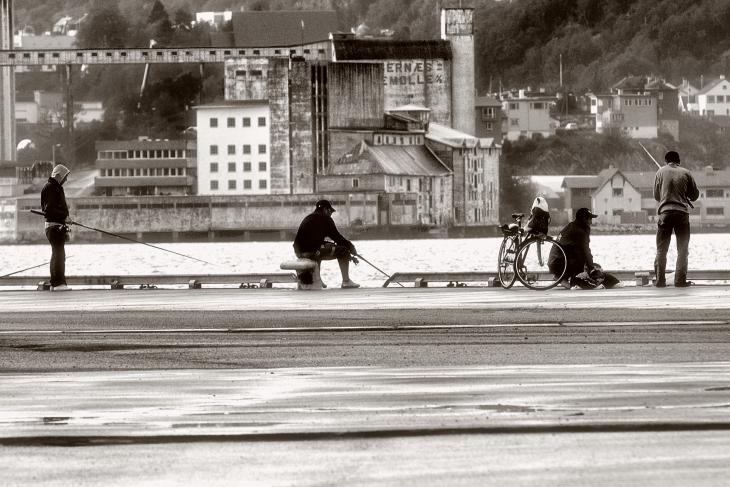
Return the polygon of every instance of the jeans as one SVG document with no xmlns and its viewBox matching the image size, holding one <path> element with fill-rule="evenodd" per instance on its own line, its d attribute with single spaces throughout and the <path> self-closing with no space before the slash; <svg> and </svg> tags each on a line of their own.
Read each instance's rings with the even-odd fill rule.
<svg viewBox="0 0 730 487">
<path fill-rule="evenodd" d="M 674 280 L 675 284 L 685 284 L 688 266 L 688 252 L 690 236 L 689 214 L 678 211 L 669 211 L 659 215 L 656 239 L 657 252 L 654 266 L 655 270 L 657 283 L 665 284 L 666 257 L 673 231 L 676 237 L 677 253 L 677 259 Z"/>
<path fill-rule="evenodd" d="M 46 236 L 52 247 L 52 252 L 50 264 L 50 285 L 54 287 L 66 284 L 65 273 L 65 244 L 66 232 L 61 226 L 53 226 L 45 229 Z"/>
</svg>

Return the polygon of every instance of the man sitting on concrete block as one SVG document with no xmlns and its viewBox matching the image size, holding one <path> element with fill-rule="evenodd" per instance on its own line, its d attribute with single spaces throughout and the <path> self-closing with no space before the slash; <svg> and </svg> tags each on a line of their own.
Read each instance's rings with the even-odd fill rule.
<svg viewBox="0 0 730 487">
<path fill-rule="evenodd" d="M 316 203 L 315 211 L 305 217 L 298 229 L 293 245 L 297 257 L 312 259 L 318 263 L 324 260 L 332 260 L 337 259 L 342 276 L 341 288 L 357 288 L 360 286 L 349 278 L 349 260 L 357 261 L 354 257 L 357 253 L 355 246 L 339 233 L 331 216 L 336 211 L 328 200 L 321 200 Z M 324 241 L 328 237 L 332 242 Z"/>
</svg>

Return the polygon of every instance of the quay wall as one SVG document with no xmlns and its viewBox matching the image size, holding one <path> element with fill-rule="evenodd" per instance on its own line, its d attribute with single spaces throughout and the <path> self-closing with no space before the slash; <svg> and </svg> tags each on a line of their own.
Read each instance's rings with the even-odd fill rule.
<svg viewBox="0 0 730 487">
<path fill-rule="evenodd" d="M 387 218 L 386 222 L 399 221 L 406 225 L 414 225 L 418 222 L 402 215 L 416 215 L 416 209 L 407 209 L 402 206 L 415 202 L 415 196 L 386 207 L 386 214 L 381 214 L 378 193 L 360 193 L 236 196 L 150 196 L 128 197 L 80 197 L 67 199 L 71 218 L 81 224 L 114 233 L 142 236 L 146 234 L 169 234 L 173 239 L 180 238 L 187 234 L 206 234 L 210 237 L 216 233 L 279 232 L 283 236 L 295 232 L 303 218 L 313 211 L 317 199 L 329 199 L 337 211 L 332 215 L 338 227 L 376 227 L 382 224 L 380 218 Z M 37 195 L 33 197 L 18 198 L 14 218 L 15 235 L 4 235 L 6 241 L 29 242 L 45 240 L 42 217 L 31 213 L 29 209 L 40 209 L 39 199 Z M 98 240 L 102 238 L 101 233 L 75 226 L 70 237 L 75 240 Z M 398 215 L 394 219 L 387 213 L 396 211 Z"/>
</svg>

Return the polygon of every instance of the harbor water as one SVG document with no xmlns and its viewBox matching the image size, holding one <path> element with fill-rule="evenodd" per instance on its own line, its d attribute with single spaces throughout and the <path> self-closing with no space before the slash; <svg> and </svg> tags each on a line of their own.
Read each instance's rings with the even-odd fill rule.
<svg viewBox="0 0 730 487">
<path fill-rule="evenodd" d="M 156 243 L 154 245 L 210 262 L 206 264 L 138 244 L 130 243 L 81 244 L 71 243 L 66 244 L 67 261 L 66 275 L 210 274 L 261 273 L 284 272 L 279 269 L 279 263 L 294 258 L 291 242 L 260 242 L 186 243 Z M 370 240 L 355 242 L 359 253 L 386 273 L 418 271 L 446 272 L 469 271 L 495 272 L 498 250 L 502 238 L 470 238 L 466 239 Z M 608 270 L 647 270 L 652 268 L 655 251 L 654 235 L 595 235 L 590 238 L 594 260 Z M 689 268 L 698 270 L 730 269 L 730 234 L 692 234 L 690 245 Z M 0 245 L 0 276 L 48 261 L 50 257 L 50 246 L 46 244 L 32 245 Z M 365 286 L 381 286 L 386 277 L 362 261 L 358 266 L 351 266 L 351 278 Z M 322 263 L 322 279 L 335 286 L 341 281 L 336 261 Z M 48 265 L 17 274 L 25 276 L 48 276 Z M 672 270 L 676 255 L 675 243 L 673 239 L 668 258 L 668 268 Z"/>
</svg>

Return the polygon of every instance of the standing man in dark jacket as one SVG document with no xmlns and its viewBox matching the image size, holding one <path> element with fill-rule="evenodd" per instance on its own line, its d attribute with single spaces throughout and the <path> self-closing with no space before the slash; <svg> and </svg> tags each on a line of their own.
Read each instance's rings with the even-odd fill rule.
<svg viewBox="0 0 730 487">
<path fill-rule="evenodd" d="M 665 271 L 666 267 L 666 257 L 673 231 L 676 237 L 677 257 L 674 279 L 675 287 L 687 287 L 693 283 L 686 279 L 688 264 L 688 252 L 690 236 L 689 209 L 691 202 L 697 200 L 699 193 L 695 180 L 689 170 L 679 167 L 680 161 L 679 153 L 671 150 L 665 154 L 666 165 L 660 168 L 656 173 L 653 193 L 654 199 L 658 202 L 657 213 L 656 256 L 654 265 L 656 276 L 655 287 L 666 287 Z"/>
<path fill-rule="evenodd" d="M 52 247 L 52 254 L 50 264 L 50 277 L 51 291 L 67 291 L 71 289 L 66 286 L 65 271 L 65 242 L 68 229 L 66 225 L 69 214 L 62 185 L 66 182 L 70 170 L 63 165 L 59 164 L 54 167 L 51 175 L 41 192 L 41 207 L 45 217 L 45 234 Z"/>
<path fill-rule="evenodd" d="M 293 244 L 296 256 L 300 258 L 309 258 L 317 261 L 337 259 L 342 276 L 341 288 L 357 288 L 360 286 L 349 278 L 349 262 L 357 253 L 355 245 L 340 234 L 331 216 L 336 211 L 328 200 L 321 200 L 316 203 L 315 211 L 305 217 L 300 225 Z M 331 239 L 334 243 L 325 241 L 325 237 Z"/>
<path fill-rule="evenodd" d="M 580 208 L 576 213 L 574 220 L 566 225 L 561 231 L 558 240 L 564 251 L 567 259 L 566 271 L 563 277 L 563 282 L 566 287 L 578 286 L 583 289 L 592 289 L 601 283 L 607 288 L 615 287 L 619 282 L 615 276 L 603 272 L 601 268 L 593 262 L 593 258 L 590 248 L 590 232 L 592 220 L 598 216 L 592 213 L 588 208 Z M 565 260 L 557 248 L 553 246 L 548 261 L 548 268 L 557 276 L 563 269 Z"/>
</svg>

